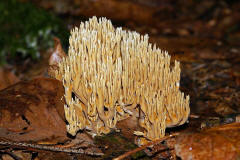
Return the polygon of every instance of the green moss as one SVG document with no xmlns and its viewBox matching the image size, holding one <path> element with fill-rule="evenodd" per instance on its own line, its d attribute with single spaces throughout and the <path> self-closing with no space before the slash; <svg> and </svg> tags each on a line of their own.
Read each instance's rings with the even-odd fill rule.
<svg viewBox="0 0 240 160">
<path fill-rule="evenodd" d="M 112 159 L 123 154 L 128 151 L 137 148 L 137 146 L 132 142 L 125 138 L 121 133 L 116 133 L 114 132 L 103 136 L 97 137 L 95 137 L 94 141 L 98 146 L 102 146 L 103 147 L 102 151 L 103 150 L 105 155 L 101 158 L 104 159 Z M 138 160 L 145 160 L 151 159 L 142 151 L 140 151 L 128 157 L 129 159 Z M 107 149 L 104 149 L 106 145 L 107 147 L 108 145 Z"/>
<path fill-rule="evenodd" d="M 0 2 L 0 34 L 1 32 L 0 45 L 1 49 L 0 52 L 0 64 L 7 63 L 5 62 L 12 63 L 29 57 L 35 60 L 39 59 L 41 51 L 53 46 L 53 42 L 52 38 L 55 36 L 59 37 L 63 41 L 63 45 L 67 45 L 69 33 L 65 26 L 60 19 L 53 15 L 41 9 L 36 7 L 30 3 L 22 3 L 15 0 L 4 0 Z"/>
</svg>

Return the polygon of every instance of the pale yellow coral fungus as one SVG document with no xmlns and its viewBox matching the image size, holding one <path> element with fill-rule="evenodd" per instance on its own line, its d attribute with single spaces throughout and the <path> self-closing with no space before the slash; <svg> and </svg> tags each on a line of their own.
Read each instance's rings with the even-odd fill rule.
<svg viewBox="0 0 240 160">
<path fill-rule="evenodd" d="M 187 120 L 189 113 L 189 96 L 185 97 L 179 90 L 180 72 L 180 64 L 176 60 L 173 67 L 170 67 L 170 57 L 167 52 L 159 49 L 154 45 L 148 42 L 148 35 L 141 35 L 137 32 L 125 31 L 120 28 L 114 28 L 111 22 L 105 18 L 99 18 L 93 17 L 86 22 L 81 24 L 79 28 L 76 28 L 71 31 L 69 53 L 58 65 L 59 69 L 55 71 L 55 77 L 63 82 L 65 89 L 65 99 L 67 104 L 65 106 L 65 115 L 68 122 L 67 131 L 74 136 L 78 130 L 86 129 L 93 134 L 99 135 L 103 133 L 109 133 L 111 129 L 115 128 L 118 121 L 130 116 L 137 116 L 139 119 L 139 124 L 144 128 L 144 132 L 134 132 L 138 135 L 142 135 L 148 139 L 153 140 L 164 136 L 166 127 L 169 127 L 182 124 Z"/>
</svg>

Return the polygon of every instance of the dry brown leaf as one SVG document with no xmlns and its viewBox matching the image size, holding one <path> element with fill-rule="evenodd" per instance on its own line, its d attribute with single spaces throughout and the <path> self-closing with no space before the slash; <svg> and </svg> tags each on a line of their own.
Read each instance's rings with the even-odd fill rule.
<svg viewBox="0 0 240 160">
<path fill-rule="evenodd" d="M 0 137 L 3 138 L 15 141 L 36 141 L 53 140 L 62 141 L 67 139 L 66 126 L 64 117 L 64 113 L 63 104 L 64 104 L 63 93 L 64 91 L 61 82 L 53 79 L 45 78 L 40 78 L 27 82 L 20 82 L 0 92 Z"/>
<path fill-rule="evenodd" d="M 54 76 L 55 72 L 55 69 L 56 71 L 58 67 L 58 63 L 63 59 L 61 58 L 66 57 L 66 54 L 63 49 L 61 45 L 61 43 L 59 39 L 58 38 L 54 38 L 54 44 L 55 42 L 54 46 L 55 45 L 53 52 L 52 51 L 51 55 L 49 59 L 49 64 L 48 73 L 50 76 Z"/>
<path fill-rule="evenodd" d="M 16 83 L 20 80 L 19 79 L 16 75 L 9 71 L 3 68 L 0 68 L 0 90 L 6 88 L 11 85 Z"/>
<path fill-rule="evenodd" d="M 184 133 L 178 136 L 176 142 L 175 149 L 177 156 L 181 157 L 181 159 L 186 160 L 190 159 L 195 160 L 195 159 L 200 160 L 202 159 L 207 160 L 229 160 L 236 159 L 240 158 L 240 123 L 233 123 L 231 124 L 223 125 L 218 127 L 214 127 L 197 133 Z"/>
</svg>

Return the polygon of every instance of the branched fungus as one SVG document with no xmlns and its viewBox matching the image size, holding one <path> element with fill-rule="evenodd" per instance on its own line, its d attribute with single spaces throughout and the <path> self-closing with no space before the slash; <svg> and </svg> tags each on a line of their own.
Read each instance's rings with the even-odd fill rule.
<svg viewBox="0 0 240 160">
<path fill-rule="evenodd" d="M 187 119 L 190 111 L 189 106 L 189 96 L 185 97 L 179 90 L 180 72 L 180 64 L 176 61 L 172 68 L 170 65 L 170 57 L 167 52 L 159 49 L 154 45 L 148 42 L 148 36 L 134 32 L 121 30 L 123 28 L 114 28 L 110 21 L 105 18 L 98 19 L 95 17 L 84 23 L 81 23 L 80 28 L 74 28 L 71 32 L 68 56 L 64 57 L 58 64 L 58 70 L 55 71 L 54 77 L 62 81 L 65 88 L 65 98 L 66 102 L 65 109 L 65 115 L 68 122 L 67 131 L 74 136 L 78 130 L 86 129 L 94 135 L 99 135 L 109 133 L 111 129 L 115 128 L 117 122 L 130 116 L 135 116 L 139 118 L 139 124 L 144 128 L 144 132 L 135 131 L 135 134 L 142 135 L 151 141 L 165 136 L 165 128 L 183 124 Z"/>
</svg>

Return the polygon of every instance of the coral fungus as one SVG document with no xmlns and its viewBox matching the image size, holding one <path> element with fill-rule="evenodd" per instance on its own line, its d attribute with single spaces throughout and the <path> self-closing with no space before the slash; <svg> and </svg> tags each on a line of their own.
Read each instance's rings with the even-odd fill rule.
<svg viewBox="0 0 240 160">
<path fill-rule="evenodd" d="M 86 129 L 94 135 L 99 135 L 109 133 L 111 129 L 115 129 L 117 122 L 130 116 L 134 116 L 138 117 L 140 126 L 145 130 L 142 132 L 138 131 L 134 134 L 142 135 L 151 141 L 165 136 L 165 128 L 183 124 L 187 119 L 190 111 L 189 106 L 189 96 L 185 96 L 179 89 L 180 73 L 180 64 L 176 60 L 172 68 L 170 65 L 170 57 L 167 52 L 160 49 L 148 42 L 148 35 L 141 35 L 136 32 L 126 31 L 121 28 L 114 28 L 110 20 L 93 17 L 86 22 L 81 24 L 79 28 L 75 28 L 71 31 L 71 35 L 69 40 L 70 44 L 68 56 L 62 58 L 58 65 L 58 69 L 54 72 L 53 76 L 57 79 L 62 81 L 65 88 L 65 98 L 66 102 L 65 109 L 65 115 L 68 122 L 67 131 L 74 136 L 78 130 Z"/>
</svg>

